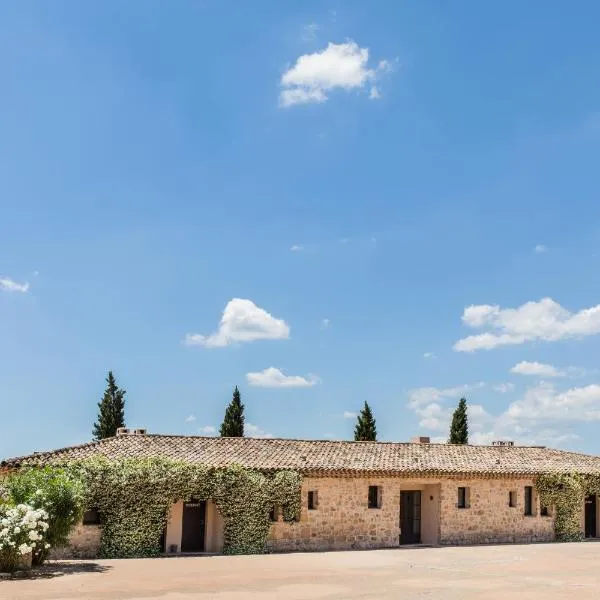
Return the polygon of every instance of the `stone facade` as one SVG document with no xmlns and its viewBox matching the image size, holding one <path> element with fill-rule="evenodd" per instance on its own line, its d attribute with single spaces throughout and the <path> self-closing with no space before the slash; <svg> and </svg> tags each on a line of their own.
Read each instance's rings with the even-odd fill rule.
<svg viewBox="0 0 600 600">
<path fill-rule="evenodd" d="M 396 547 L 400 545 L 400 491 L 421 491 L 421 544 L 444 545 L 550 541 L 554 539 L 553 516 L 540 516 L 539 502 L 534 491 L 532 516 L 524 516 L 524 486 L 535 486 L 534 480 L 524 479 L 468 479 L 414 480 L 402 478 L 305 478 L 302 490 L 302 509 L 300 523 L 286 523 L 280 520 L 272 525 L 268 545 L 269 551 L 314 550 Z M 376 509 L 368 507 L 368 486 L 380 486 L 380 507 Z M 467 488 L 467 508 L 458 508 L 458 486 Z M 315 510 L 308 510 L 308 491 L 316 492 L 318 503 Z M 512 490 L 515 507 L 509 506 L 509 494 Z"/>
<path fill-rule="evenodd" d="M 87 525 L 79 524 L 70 536 L 68 545 L 64 547 L 52 549 L 50 558 L 58 559 L 69 558 L 97 558 L 100 546 L 101 528 L 99 525 Z"/>
</svg>

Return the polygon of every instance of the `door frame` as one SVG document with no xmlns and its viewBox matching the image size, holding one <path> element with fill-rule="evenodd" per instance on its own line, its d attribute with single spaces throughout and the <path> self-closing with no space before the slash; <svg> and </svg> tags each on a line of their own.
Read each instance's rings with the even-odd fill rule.
<svg viewBox="0 0 600 600">
<path fill-rule="evenodd" d="M 421 544 L 422 536 L 422 490 L 401 490 L 400 493 L 399 519 L 400 529 L 399 544 L 402 545 Z M 403 495 L 411 495 L 413 499 L 411 504 L 413 512 L 412 517 L 410 520 L 411 531 L 409 535 L 404 532 L 403 523 Z M 415 522 L 418 522 L 418 534 L 414 533 Z"/>
<path fill-rule="evenodd" d="M 593 538 L 598 537 L 598 503 L 597 496 L 592 494 L 585 497 L 584 510 L 584 534 L 586 538 Z M 591 508 L 588 515 L 588 506 L 592 507 Z"/>
<path fill-rule="evenodd" d="M 204 500 L 198 500 L 192 499 L 189 501 L 184 501 L 182 509 L 181 539 L 180 552 L 183 553 L 200 553 L 205 552 L 206 546 L 207 522 L 207 502 Z M 195 527 L 200 526 L 200 530 L 196 539 L 198 547 L 190 550 L 184 548 L 184 541 L 186 537 L 186 505 L 198 505 L 200 519 L 196 522 L 191 523 L 188 520 L 188 527 Z"/>
</svg>

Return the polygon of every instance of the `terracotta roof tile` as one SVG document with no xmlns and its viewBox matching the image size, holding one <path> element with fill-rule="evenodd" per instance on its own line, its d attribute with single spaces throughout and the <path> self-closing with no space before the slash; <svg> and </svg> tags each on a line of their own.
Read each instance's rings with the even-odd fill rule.
<svg viewBox="0 0 600 600">
<path fill-rule="evenodd" d="M 394 475 L 428 473 L 499 475 L 508 474 L 535 474 L 545 472 L 563 472 L 600 473 L 600 457 L 538 447 L 507 447 L 435 444 L 274 439 L 203 437 L 183 436 L 128 434 L 78 446 L 4 460 L 0 463 L 2 467 L 59 463 L 96 456 L 103 456 L 113 459 L 133 457 L 162 457 L 219 467 L 235 464 L 259 470 L 294 469 L 307 474 L 385 474 Z"/>
</svg>

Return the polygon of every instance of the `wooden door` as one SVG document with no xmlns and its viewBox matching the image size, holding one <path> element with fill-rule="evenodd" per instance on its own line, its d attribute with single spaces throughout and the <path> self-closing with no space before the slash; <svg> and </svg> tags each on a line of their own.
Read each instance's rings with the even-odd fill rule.
<svg viewBox="0 0 600 600">
<path fill-rule="evenodd" d="M 585 537 L 588 538 L 596 537 L 597 533 L 597 525 L 596 514 L 597 516 L 596 495 L 591 495 L 585 498 Z"/>
<path fill-rule="evenodd" d="M 183 504 L 181 552 L 203 552 L 205 547 L 205 530 L 206 508 L 206 501 L 191 501 Z"/>
<path fill-rule="evenodd" d="M 421 491 L 401 491 L 400 500 L 400 528 L 401 532 L 400 539 L 400 544 L 418 544 L 421 540 Z"/>
</svg>

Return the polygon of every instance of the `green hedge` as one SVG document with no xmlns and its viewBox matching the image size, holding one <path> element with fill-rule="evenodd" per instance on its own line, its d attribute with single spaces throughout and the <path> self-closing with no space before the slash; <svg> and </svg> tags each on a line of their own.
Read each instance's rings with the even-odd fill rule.
<svg viewBox="0 0 600 600">
<path fill-rule="evenodd" d="M 270 526 L 269 513 L 273 506 L 282 507 L 284 520 L 290 521 L 299 520 L 302 477 L 298 472 L 280 471 L 270 475 L 236 466 L 217 469 L 182 462 L 158 459 L 126 459 L 114 461 L 95 459 L 74 463 L 69 467 L 84 483 L 86 507 L 98 509 L 102 520 L 101 557 L 118 558 L 156 556 L 162 552 L 160 541 L 166 527 L 171 505 L 180 500 L 213 500 L 224 519 L 224 552 L 228 554 L 264 553 Z"/>
</svg>

